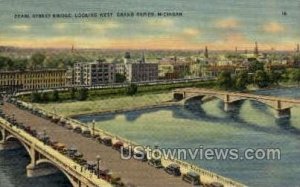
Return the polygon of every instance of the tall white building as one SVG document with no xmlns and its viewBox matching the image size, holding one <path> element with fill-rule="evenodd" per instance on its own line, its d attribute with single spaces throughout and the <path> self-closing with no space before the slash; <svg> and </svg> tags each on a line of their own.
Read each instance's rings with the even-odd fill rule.
<svg viewBox="0 0 300 187">
<path fill-rule="evenodd" d="M 74 66 L 73 76 L 73 81 L 75 85 L 85 85 L 89 86 L 101 84 L 114 83 L 115 81 L 115 68 L 114 64 L 107 63 L 103 62 L 85 62 L 83 63 L 76 63 Z"/>
</svg>

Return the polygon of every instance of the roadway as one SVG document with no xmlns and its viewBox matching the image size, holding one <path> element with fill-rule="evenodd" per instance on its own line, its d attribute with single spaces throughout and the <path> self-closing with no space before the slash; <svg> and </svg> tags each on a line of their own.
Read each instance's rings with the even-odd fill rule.
<svg viewBox="0 0 300 187">
<path fill-rule="evenodd" d="M 98 154 L 101 158 L 101 165 L 109 169 L 114 173 L 121 176 L 122 180 L 125 184 L 128 183 L 134 184 L 135 186 L 146 187 L 169 187 L 185 187 L 185 186 L 189 187 L 192 185 L 182 181 L 180 177 L 176 177 L 169 175 L 163 171 L 150 166 L 146 163 L 139 161 L 131 159 L 132 160 L 121 160 L 119 152 L 111 148 L 97 142 L 89 138 L 86 138 L 79 134 L 75 133 L 45 119 L 34 115 L 24 110 L 22 110 L 11 104 L 5 102 L 2 108 L 4 113 L 10 115 L 14 115 L 16 120 L 38 131 L 42 132 L 45 130 L 46 132 L 52 139 L 65 144 L 68 147 L 75 147 L 83 154 L 85 159 L 89 161 L 95 161 Z"/>
</svg>

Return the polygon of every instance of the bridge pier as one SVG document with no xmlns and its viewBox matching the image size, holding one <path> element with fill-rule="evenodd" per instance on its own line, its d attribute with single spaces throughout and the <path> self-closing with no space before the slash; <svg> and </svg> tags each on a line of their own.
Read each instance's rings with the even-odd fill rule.
<svg viewBox="0 0 300 187">
<path fill-rule="evenodd" d="M 236 103 L 224 102 L 224 111 L 227 112 L 231 112 L 236 110 L 237 108 L 237 107 Z"/>
<path fill-rule="evenodd" d="M 276 109 L 275 112 L 275 117 L 278 119 L 289 119 L 291 116 L 291 112 L 290 108 L 285 108 L 287 109 Z"/>
</svg>

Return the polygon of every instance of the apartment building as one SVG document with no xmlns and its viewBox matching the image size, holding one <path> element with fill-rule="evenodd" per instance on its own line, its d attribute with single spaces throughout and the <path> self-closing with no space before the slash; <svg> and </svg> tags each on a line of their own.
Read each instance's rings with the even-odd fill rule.
<svg viewBox="0 0 300 187">
<path fill-rule="evenodd" d="M 89 86 L 102 84 L 113 83 L 115 82 L 115 68 L 114 64 L 107 63 L 103 62 L 84 62 L 80 63 L 76 63 L 73 68 L 68 70 L 67 81 L 68 79 L 68 85 L 84 85 Z"/>
<path fill-rule="evenodd" d="M 132 82 L 136 82 L 151 81 L 158 80 L 158 64 L 156 63 L 146 63 L 142 61 L 134 63 L 128 63 L 125 65 L 126 71 L 126 75 L 127 81 Z"/>
<path fill-rule="evenodd" d="M 49 69 L 47 70 L 35 70 L 13 71 L 1 71 L 0 74 L 0 89 L 1 91 L 12 90 L 18 90 L 22 89 L 25 90 L 46 89 L 62 87 L 64 87 L 66 83 L 66 70 L 64 69 Z"/>
</svg>

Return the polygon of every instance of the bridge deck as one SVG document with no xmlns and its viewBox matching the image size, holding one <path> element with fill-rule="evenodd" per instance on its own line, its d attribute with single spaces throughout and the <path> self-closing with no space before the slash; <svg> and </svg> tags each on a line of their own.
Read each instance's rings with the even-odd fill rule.
<svg viewBox="0 0 300 187">
<path fill-rule="evenodd" d="M 183 92 L 191 94 L 201 94 L 216 95 L 214 94 L 223 95 L 229 95 L 244 98 L 260 99 L 272 101 L 276 101 L 280 100 L 280 101 L 294 104 L 299 105 L 300 105 L 300 101 L 299 99 L 295 99 L 284 97 L 280 97 L 264 95 L 255 94 L 249 93 L 233 92 L 219 91 L 206 89 L 196 88 L 182 88 L 174 90 L 174 92 Z"/>
<path fill-rule="evenodd" d="M 174 177 L 169 175 L 162 170 L 155 169 L 147 164 L 136 160 L 121 160 L 119 153 L 111 148 L 103 145 L 96 142 L 91 139 L 86 138 L 79 134 L 74 133 L 45 119 L 34 115 L 26 111 L 20 109 L 13 105 L 8 103 L 4 103 L 3 108 L 4 113 L 10 115 L 14 114 L 16 120 L 39 131 L 46 130 L 46 133 L 53 139 L 57 141 L 65 144 L 70 147 L 75 146 L 79 151 L 83 153 L 85 160 L 95 161 L 97 155 L 100 155 L 102 160 L 101 164 L 108 168 L 115 173 L 118 174 L 122 177 L 123 182 L 135 184 L 137 186 L 161 187 L 170 186 L 175 187 L 179 187 L 192 186 L 184 181 L 182 181 L 180 177 Z"/>
</svg>

